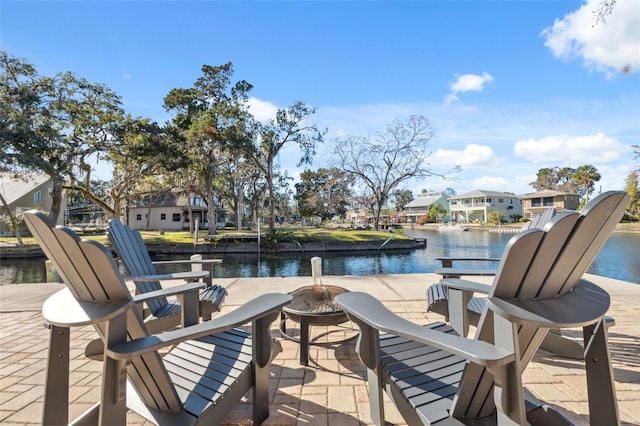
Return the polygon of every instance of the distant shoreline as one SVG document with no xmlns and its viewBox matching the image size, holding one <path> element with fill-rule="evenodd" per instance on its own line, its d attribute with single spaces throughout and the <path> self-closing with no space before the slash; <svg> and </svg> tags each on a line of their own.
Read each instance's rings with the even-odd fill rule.
<svg viewBox="0 0 640 426">
<path fill-rule="evenodd" d="M 470 223 L 464 223 L 464 225 L 476 230 L 496 230 L 502 228 L 510 228 L 517 229 L 522 227 L 523 223 L 511 223 L 503 224 L 499 226 L 495 225 L 491 225 Z M 640 222 L 630 222 L 617 224 L 614 232 L 636 233 L 640 233 Z M 415 229 L 436 229 L 442 224 L 430 223 L 420 225 L 414 224 Z M 411 224 L 402 224 L 405 229 L 410 229 Z"/>
</svg>

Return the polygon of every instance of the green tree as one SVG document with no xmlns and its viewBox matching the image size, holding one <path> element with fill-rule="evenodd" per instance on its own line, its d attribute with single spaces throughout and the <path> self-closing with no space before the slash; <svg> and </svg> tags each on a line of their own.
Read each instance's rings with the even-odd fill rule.
<svg viewBox="0 0 640 426">
<path fill-rule="evenodd" d="M 92 169 L 88 160 L 106 151 L 116 127 L 122 116 L 120 97 L 106 86 L 92 83 L 69 72 L 60 73 L 53 77 L 41 77 L 35 68 L 24 59 L 10 56 L 6 51 L 0 51 L 0 144 L 3 154 L 0 158 L 0 167 L 13 170 L 38 171 L 47 174 L 53 182 L 52 205 L 49 215 L 56 222 L 61 211 L 62 191 L 65 186 L 72 187 L 79 182 L 89 182 Z"/>
<path fill-rule="evenodd" d="M 246 159 L 238 155 L 225 165 L 226 172 L 224 174 L 224 179 L 219 180 L 218 191 L 230 207 L 233 212 L 235 217 L 237 230 L 242 230 L 242 211 L 246 202 L 249 203 L 248 194 L 250 189 L 255 168 L 249 164 Z"/>
<path fill-rule="evenodd" d="M 96 206 L 96 203 L 88 199 L 83 192 L 79 191 L 69 190 L 66 195 L 66 205 L 69 216 L 66 218 L 70 223 L 87 222 L 100 216 L 105 213 L 104 209 Z M 102 180 L 91 180 L 89 185 L 90 189 L 90 194 L 102 200 L 109 200 L 109 182 Z"/>
<path fill-rule="evenodd" d="M 640 182 L 639 178 L 638 173 L 634 171 L 627 176 L 625 184 L 625 190 L 630 196 L 630 204 L 628 210 L 631 215 L 636 219 L 640 219 L 640 191 L 639 186 Z"/>
<path fill-rule="evenodd" d="M 501 211 L 489 211 L 487 221 L 492 224 L 496 224 L 497 225 L 503 222 L 505 217 L 505 212 Z"/>
<path fill-rule="evenodd" d="M 406 189 L 402 190 L 398 189 L 393 192 L 394 203 L 397 208 L 402 210 L 409 203 L 414 200 L 413 194 L 411 190 Z"/>
<path fill-rule="evenodd" d="M 243 80 L 232 83 L 233 65 L 229 62 L 220 66 L 203 65 L 201 75 L 191 88 L 172 89 L 164 99 L 165 110 L 175 113 L 172 123 L 180 131 L 180 137 L 174 141 L 182 146 L 184 158 L 189 165 L 182 173 L 189 173 L 198 190 L 204 197 L 208 206 L 209 234 L 215 234 L 217 202 L 216 181 L 224 172 L 224 166 L 235 158 L 234 153 L 245 151 L 250 144 L 252 127 L 251 118 L 247 110 L 248 93 L 252 89 L 252 85 Z"/>
<path fill-rule="evenodd" d="M 576 169 L 573 175 L 573 181 L 578 189 L 577 193 L 585 198 L 585 204 L 589 202 L 589 197 L 593 191 L 595 183 L 601 179 L 601 176 L 593 165 L 583 165 Z"/>
<path fill-rule="evenodd" d="M 298 165 L 310 163 L 312 158 L 315 154 L 316 145 L 323 142 L 323 136 L 326 132 L 318 129 L 316 125 L 309 124 L 305 121 L 316 112 L 316 108 L 305 105 L 301 100 L 285 109 L 278 109 L 275 120 L 271 120 L 267 123 L 257 125 L 257 131 L 254 145 L 248 154 L 254 166 L 262 172 L 265 178 L 267 186 L 269 216 L 268 220 L 269 226 L 269 233 L 273 234 L 275 230 L 274 223 L 275 199 L 274 181 L 275 177 L 274 168 L 276 157 L 284 146 L 290 144 L 295 144 L 302 150 L 302 156 Z"/>
<path fill-rule="evenodd" d="M 428 211 L 427 216 L 429 222 L 433 223 L 437 222 L 446 217 L 447 211 L 446 207 L 441 204 L 437 202 L 430 205 Z"/>
<path fill-rule="evenodd" d="M 578 191 L 574 181 L 575 169 L 568 167 L 554 167 L 552 168 L 541 168 L 538 172 L 536 181 L 530 184 L 538 191 L 547 190 L 553 190 L 572 193 Z"/>
<path fill-rule="evenodd" d="M 300 174 L 300 182 L 295 184 L 296 192 L 295 198 L 297 202 L 300 214 L 304 217 L 319 216 L 324 220 L 336 216 L 342 216 L 346 213 L 349 201 L 351 198 L 351 188 L 353 184 L 353 178 L 345 172 L 335 168 L 321 168 L 316 171 L 306 170 Z"/>
<path fill-rule="evenodd" d="M 395 121 L 373 137 L 349 136 L 336 139 L 333 150 L 334 160 L 337 167 L 353 175 L 363 188 L 362 193 L 371 199 L 375 218 L 374 227 L 378 229 L 382 209 L 394 189 L 410 178 L 430 176 L 436 174 L 428 166 L 427 158 L 431 155 L 430 144 L 435 134 L 430 121 L 424 116 L 412 116 L 406 121 Z"/>
</svg>

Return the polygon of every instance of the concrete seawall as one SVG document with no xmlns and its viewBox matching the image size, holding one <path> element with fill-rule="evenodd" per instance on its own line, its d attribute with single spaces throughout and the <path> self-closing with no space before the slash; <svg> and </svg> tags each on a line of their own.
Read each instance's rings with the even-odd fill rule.
<svg viewBox="0 0 640 426">
<path fill-rule="evenodd" d="M 145 243 L 150 254 L 190 254 L 194 253 L 203 254 L 246 253 L 261 253 L 324 252 L 349 251 L 408 250 L 427 248 L 427 239 L 419 238 L 414 239 L 392 239 L 385 241 L 339 242 L 311 242 L 305 243 L 287 242 L 279 243 L 272 247 L 259 247 L 257 241 L 241 242 L 229 242 L 219 241 L 203 244 L 187 244 Z M 0 247 L 0 258 L 12 259 L 33 258 L 44 257 L 44 254 L 38 245 L 34 244 L 20 246 L 3 244 Z"/>
</svg>

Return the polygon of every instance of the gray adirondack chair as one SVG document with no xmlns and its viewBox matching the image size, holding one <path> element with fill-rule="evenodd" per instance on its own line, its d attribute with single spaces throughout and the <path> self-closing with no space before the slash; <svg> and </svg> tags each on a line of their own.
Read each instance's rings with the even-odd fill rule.
<svg viewBox="0 0 640 426">
<path fill-rule="evenodd" d="M 269 416 L 268 369 L 279 345 L 270 338 L 270 324 L 278 317 L 280 308 L 291 301 L 291 295 L 271 294 L 258 297 L 233 311 L 207 322 L 197 323 L 198 318 L 190 314 L 185 327 L 154 335 L 150 334 L 110 253 L 105 247 L 94 241 L 80 241 L 77 235 L 67 228 L 57 227 L 43 213 L 32 211 L 24 213 L 26 223 L 47 256 L 55 266 L 67 287 L 52 296 L 43 304 L 43 314 L 51 331 L 43 411 L 43 424 L 68 424 L 69 360 L 69 329 L 73 326 L 93 325 L 104 342 L 101 401 L 76 419 L 77 424 L 125 425 L 128 407 L 155 424 L 219 424 L 237 402 L 251 389 L 253 397 L 253 419 L 257 425 Z M 182 296 L 185 308 L 198 303 L 198 290 L 204 283 L 188 283 Z M 251 333 L 237 327 L 251 323 Z M 156 291 L 158 297 L 174 290 Z M 169 349 L 162 357 L 158 351 Z"/>
<path fill-rule="evenodd" d="M 463 338 L 451 327 L 441 323 L 421 327 L 393 314 L 369 294 L 353 292 L 337 296 L 336 301 L 361 330 L 357 351 L 367 370 L 372 416 L 376 424 L 384 423 L 382 388 L 386 391 L 409 424 L 557 424 L 568 423 L 562 416 L 536 399 L 523 388 L 521 375 L 550 328 L 583 327 L 590 418 L 591 424 L 620 424 L 604 317 L 610 305 L 608 293 L 581 277 L 615 227 L 630 199 L 625 192 L 610 192 L 598 196 L 583 209 L 582 213 L 564 212 L 555 216 L 541 229 L 531 229 L 515 235 L 506 246 L 474 339 Z M 450 289 L 450 314 L 454 325 L 453 316 L 464 312 L 470 293 L 480 285 L 456 279 Z"/>
<path fill-rule="evenodd" d="M 449 278 L 458 278 L 462 276 L 495 276 L 496 269 L 474 268 L 462 268 L 453 266 L 454 261 L 468 261 L 499 262 L 501 258 L 458 258 L 448 257 L 446 258 L 438 258 L 442 263 L 442 268 L 436 268 L 434 272 L 443 276 L 443 280 L 428 287 L 427 292 L 427 311 L 439 313 L 445 317 L 445 321 L 449 320 L 448 300 L 449 294 L 447 283 Z M 561 330 L 550 330 L 540 347 L 546 351 L 562 357 L 581 360 L 584 355 L 584 348 L 578 341 L 568 338 L 562 334 Z M 485 305 L 486 298 L 472 296 L 467 303 L 467 309 L 468 321 L 464 322 L 465 326 L 460 332 L 466 336 L 468 332 L 468 325 L 477 325 Z M 520 232 L 530 229 L 541 228 L 556 214 L 555 208 L 549 208 L 532 220 L 525 223 Z M 607 327 L 615 326 L 615 318 L 606 315 L 605 322 Z M 479 293 L 487 294 L 488 288 L 484 287 L 484 291 L 477 289 Z"/>
<path fill-rule="evenodd" d="M 441 262 L 442 267 L 434 269 L 434 272 L 446 278 L 458 278 L 463 275 L 472 275 L 483 276 L 487 275 L 494 276 L 496 271 L 494 268 L 464 268 L 454 267 L 454 262 L 458 261 L 469 262 L 479 262 L 488 263 L 499 262 L 500 258 L 459 257 L 458 257 L 439 257 L 435 259 Z M 520 232 L 529 229 L 541 228 L 545 224 L 556 214 L 555 208 L 547 208 L 539 215 L 527 222 L 520 228 Z"/>
<path fill-rule="evenodd" d="M 112 247 L 125 267 L 130 277 L 126 277 L 134 281 L 137 294 L 141 294 L 158 291 L 162 288 L 159 280 L 193 280 L 201 278 L 207 279 L 208 285 L 198 293 L 200 302 L 197 307 L 200 317 L 204 320 L 211 320 L 212 314 L 219 311 L 227 293 L 225 288 L 219 285 L 211 285 L 211 275 L 205 271 L 198 271 L 169 274 L 158 274 L 155 268 L 156 264 L 187 264 L 212 265 L 221 263 L 221 259 L 187 260 L 153 262 L 139 232 L 133 229 L 116 219 L 112 219 L 109 223 L 107 234 Z M 167 329 L 178 324 L 181 310 L 180 304 L 174 301 L 170 301 L 166 298 L 155 298 L 145 301 L 148 309 L 144 311 L 144 316 L 151 315 L 148 319 L 153 330 L 160 330 Z"/>
</svg>

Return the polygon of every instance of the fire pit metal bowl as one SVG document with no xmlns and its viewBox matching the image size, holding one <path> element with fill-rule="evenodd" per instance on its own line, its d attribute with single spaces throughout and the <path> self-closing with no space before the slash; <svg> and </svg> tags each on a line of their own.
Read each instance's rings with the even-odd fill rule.
<svg viewBox="0 0 640 426">
<path fill-rule="evenodd" d="M 280 325 L 280 330 L 282 337 L 299 342 L 301 346 L 300 355 L 300 363 L 308 366 L 309 326 L 326 326 L 337 325 L 348 321 L 348 317 L 341 307 L 335 303 L 334 297 L 339 294 L 350 291 L 341 287 L 329 285 L 311 285 L 302 287 L 290 293 L 293 297 L 292 302 L 282 308 L 282 313 Z M 300 324 L 300 340 L 296 339 L 286 333 L 286 320 L 289 319 Z"/>
<path fill-rule="evenodd" d="M 325 326 L 341 324 L 348 320 L 346 313 L 334 301 L 335 296 L 349 291 L 341 287 L 329 285 L 312 285 L 299 288 L 291 293 L 293 297 L 292 302 L 282 309 L 285 315 L 294 322 L 300 323 L 303 316 L 309 317 L 309 325 L 316 326 Z"/>
</svg>

